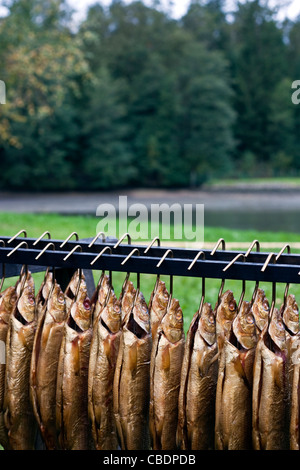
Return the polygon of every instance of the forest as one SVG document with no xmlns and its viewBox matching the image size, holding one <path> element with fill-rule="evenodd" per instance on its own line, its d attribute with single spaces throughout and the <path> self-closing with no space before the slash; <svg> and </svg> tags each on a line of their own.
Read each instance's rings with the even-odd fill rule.
<svg viewBox="0 0 300 470">
<path fill-rule="evenodd" d="M 192 0 L 184 16 L 176 20 L 155 1 L 151 7 L 140 1 L 126 2 L 115 0 L 105 7 L 99 1 L 89 8 L 84 18 L 75 27 L 71 8 L 65 0 L 6 0 L 8 14 L 0 18 L 0 78 L 6 85 L 6 103 L 0 105 L 0 190 L 27 191 L 105 191 L 120 188 L 197 188 L 213 178 L 270 177 L 300 177 L 300 107 L 292 101 L 292 83 L 300 79 L 300 18 L 279 20 L 277 10 L 265 0 L 236 1 L 235 9 L 230 14 L 224 10 L 224 0 Z"/>
</svg>

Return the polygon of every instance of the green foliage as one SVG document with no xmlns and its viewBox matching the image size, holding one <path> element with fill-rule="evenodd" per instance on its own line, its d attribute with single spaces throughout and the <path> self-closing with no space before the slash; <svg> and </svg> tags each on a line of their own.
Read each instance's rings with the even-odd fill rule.
<svg viewBox="0 0 300 470">
<path fill-rule="evenodd" d="M 224 0 L 193 0 L 184 16 L 176 21 L 155 2 L 150 8 L 140 1 L 113 1 L 107 8 L 97 3 L 90 8 L 78 28 L 74 29 L 70 8 L 66 0 L 8 0 L 9 15 L 0 19 L 0 79 L 5 81 L 7 89 L 7 104 L 0 107 L 0 156 L 2 164 L 0 188 L 19 190 L 103 190 L 133 186 L 148 187 L 173 187 L 198 186 L 209 179 L 230 176 L 296 176 L 300 173 L 299 110 L 291 101 L 291 83 L 300 78 L 300 55 L 299 50 L 300 20 L 277 22 L 274 9 L 262 0 L 237 1 L 234 16 L 226 16 Z"/>
</svg>

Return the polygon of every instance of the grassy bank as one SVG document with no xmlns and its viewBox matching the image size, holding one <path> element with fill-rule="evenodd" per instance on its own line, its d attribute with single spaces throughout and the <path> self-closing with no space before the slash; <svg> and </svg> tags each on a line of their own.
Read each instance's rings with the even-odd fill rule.
<svg viewBox="0 0 300 470">
<path fill-rule="evenodd" d="M 81 238 L 94 237 L 97 232 L 97 218 L 90 216 L 62 216 L 54 214 L 45 215 L 41 214 L 18 214 L 0 213 L 0 235 L 12 236 L 20 230 L 25 228 L 28 237 L 37 237 L 47 230 L 53 239 L 64 239 L 75 230 Z M 250 242 L 256 238 L 261 242 L 277 242 L 283 245 L 286 243 L 299 242 L 299 235 L 286 232 L 259 232 L 252 230 L 232 230 L 221 228 L 205 227 L 205 242 L 215 243 L 221 237 L 228 242 Z M 198 307 L 201 295 L 201 281 L 195 278 L 183 277 L 174 277 L 173 295 L 179 299 L 184 313 L 185 323 L 186 329 L 194 313 Z M 221 281 L 208 279 L 206 283 L 206 300 L 215 305 Z M 141 288 L 148 301 L 155 282 L 155 275 L 141 274 Z M 238 301 L 241 292 L 242 281 L 231 281 L 227 280 L 224 288 L 232 289 Z M 113 272 L 113 279 L 115 291 L 119 294 L 124 278 L 124 273 Z M 281 304 L 285 285 L 278 284 L 277 289 L 277 306 Z M 254 288 L 254 283 L 250 282 L 246 284 L 246 291 L 245 300 L 250 299 Z M 300 298 L 300 286 L 290 286 L 290 291 Z M 34 274 L 37 289 L 42 279 L 43 273 Z M 263 286 L 271 301 L 271 285 L 266 284 Z M 16 280 L 7 278 L 4 285 L 5 287 Z M 101 272 L 94 271 L 95 283 L 98 279 Z M 169 285 L 169 278 L 166 276 L 161 278 Z M 132 274 L 132 279 L 136 280 L 136 275 Z"/>
</svg>

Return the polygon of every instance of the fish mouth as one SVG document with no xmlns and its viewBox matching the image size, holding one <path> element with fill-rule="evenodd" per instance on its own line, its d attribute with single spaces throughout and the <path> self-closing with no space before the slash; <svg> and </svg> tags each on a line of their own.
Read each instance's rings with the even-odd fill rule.
<svg viewBox="0 0 300 470">
<path fill-rule="evenodd" d="M 138 339 L 142 339 L 148 335 L 147 331 L 143 328 L 140 325 L 135 319 L 134 317 L 133 310 L 130 314 L 127 324 L 127 329 L 133 333 Z"/>
</svg>

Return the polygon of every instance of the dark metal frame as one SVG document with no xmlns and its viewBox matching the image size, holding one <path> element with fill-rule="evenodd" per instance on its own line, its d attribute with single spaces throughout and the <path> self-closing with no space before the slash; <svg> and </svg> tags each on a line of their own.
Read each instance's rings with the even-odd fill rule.
<svg viewBox="0 0 300 470">
<path fill-rule="evenodd" d="M 282 253 L 275 253 L 256 251 L 232 251 L 224 249 L 225 243 L 222 243 L 222 249 L 206 250 L 199 250 L 184 248 L 156 246 L 152 243 L 148 247 L 132 244 L 129 236 L 128 243 L 116 243 L 116 239 L 98 239 L 91 245 L 92 238 L 79 240 L 70 240 L 37 239 L 19 236 L 15 238 L 7 237 L 1 237 L 3 244 L 0 248 L 0 279 L 5 265 L 5 278 L 19 275 L 22 265 L 27 265 L 32 273 L 44 271 L 48 267 L 54 267 L 67 282 L 75 269 L 82 268 L 86 273 L 91 274 L 93 270 L 103 270 L 119 272 L 145 273 L 159 275 L 185 276 L 207 278 L 245 280 L 263 282 L 290 283 L 300 283 L 300 254 Z M 102 250 L 104 251 L 93 264 L 91 264 Z M 36 259 L 43 249 L 46 250 Z M 47 249 L 47 244 L 51 244 L 51 248 Z M 172 256 L 165 256 L 167 251 Z"/>
</svg>

